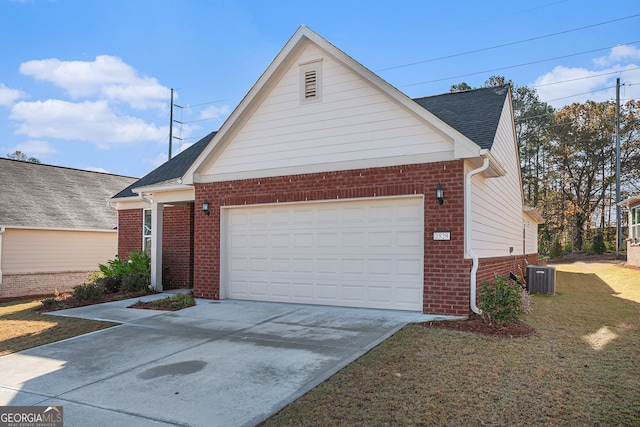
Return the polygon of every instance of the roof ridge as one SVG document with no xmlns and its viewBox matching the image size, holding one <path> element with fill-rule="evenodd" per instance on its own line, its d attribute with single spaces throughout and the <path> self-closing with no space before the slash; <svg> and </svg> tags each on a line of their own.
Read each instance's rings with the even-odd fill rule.
<svg viewBox="0 0 640 427">
<path fill-rule="evenodd" d="M 20 160 L 7 158 L 0 156 L 0 160 L 4 160 L 17 163 L 22 163 L 30 165 L 38 166 L 42 166 L 69 170 L 89 173 L 93 173 L 112 176 L 137 179 L 138 177 L 111 173 L 107 172 L 95 171 L 64 166 L 41 163 L 38 163 Z"/>
</svg>

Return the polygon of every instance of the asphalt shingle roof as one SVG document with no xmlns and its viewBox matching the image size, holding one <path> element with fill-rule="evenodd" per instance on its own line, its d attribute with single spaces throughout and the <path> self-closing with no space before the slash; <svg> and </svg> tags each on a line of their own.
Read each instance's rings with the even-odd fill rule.
<svg viewBox="0 0 640 427">
<path fill-rule="evenodd" d="M 0 226 L 35 227 L 62 229 L 98 229 L 103 230 L 112 229 L 117 226 L 117 212 L 108 205 L 108 199 L 117 191 L 133 182 L 136 178 L 68 168 L 32 163 L 0 158 Z"/>
<path fill-rule="evenodd" d="M 493 144 L 497 128 L 508 91 L 508 85 L 477 89 L 468 91 L 451 93 L 415 99 L 413 100 L 449 125 L 470 139 L 482 148 L 491 149 Z"/>
<path fill-rule="evenodd" d="M 132 197 L 137 197 L 137 194 L 132 192 L 132 188 L 143 187 L 163 183 L 171 183 L 182 177 L 208 144 L 217 132 L 212 132 L 179 154 L 116 194 L 113 199 Z"/>
</svg>

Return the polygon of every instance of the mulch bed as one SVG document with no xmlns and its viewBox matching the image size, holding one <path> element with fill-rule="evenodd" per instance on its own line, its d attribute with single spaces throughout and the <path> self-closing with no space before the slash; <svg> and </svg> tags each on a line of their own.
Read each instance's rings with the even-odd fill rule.
<svg viewBox="0 0 640 427">
<path fill-rule="evenodd" d="M 125 299 L 141 297 L 142 296 L 149 295 L 149 292 L 141 292 L 133 292 L 108 294 L 98 300 L 80 300 L 76 298 L 70 293 L 64 293 L 55 298 L 59 302 L 58 306 L 48 309 L 40 308 L 34 309 L 35 312 L 42 313 L 86 306 L 109 302 L 118 301 Z"/>
<path fill-rule="evenodd" d="M 460 320 L 448 320 L 432 322 L 424 322 L 423 326 L 429 328 L 440 328 L 468 332 L 477 333 L 494 336 L 502 338 L 518 338 L 531 336 L 536 333 L 535 329 L 520 320 L 516 321 L 501 327 L 497 327 L 484 322 L 480 316 L 472 316 L 468 319 Z"/>
</svg>

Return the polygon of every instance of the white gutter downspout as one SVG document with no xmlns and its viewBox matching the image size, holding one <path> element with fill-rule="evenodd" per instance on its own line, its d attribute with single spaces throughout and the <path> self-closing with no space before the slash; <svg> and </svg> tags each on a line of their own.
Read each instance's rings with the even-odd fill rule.
<svg viewBox="0 0 640 427">
<path fill-rule="evenodd" d="M 488 168 L 490 162 L 489 157 L 481 153 L 483 160 L 483 165 L 468 172 L 465 178 L 464 199 L 465 245 L 465 250 L 472 260 L 472 267 L 470 275 L 470 307 L 473 312 L 480 315 L 483 311 L 477 307 L 476 300 L 476 276 L 479 265 L 478 257 L 473 251 L 471 247 L 471 178 L 475 175 L 484 171 Z"/>
<path fill-rule="evenodd" d="M 2 240 L 3 236 L 2 236 L 6 230 L 6 228 L 4 227 L 0 227 L 0 286 L 2 283 Z"/>
</svg>

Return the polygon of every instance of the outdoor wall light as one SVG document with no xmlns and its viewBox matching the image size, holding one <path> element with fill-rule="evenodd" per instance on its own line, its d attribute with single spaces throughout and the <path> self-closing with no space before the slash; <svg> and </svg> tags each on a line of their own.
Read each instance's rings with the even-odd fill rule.
<svg viewBox="0 0 640 427">
<path fill-rule="evenodd" d="M 210 214 L 209 208 L 209 204 L 207 200 L 205 200 L 202 205 L 202 209 L 205 214 L 205 215 L 209 216 Z"/>
<path fill-rule="evenodd" d="M 438 202 L 439 205 L 443 205 L 444 203 L 444 191 L 441 185 L 439 183 L 436 189 L 436 198 Z"/>
</svg>

